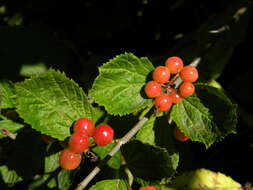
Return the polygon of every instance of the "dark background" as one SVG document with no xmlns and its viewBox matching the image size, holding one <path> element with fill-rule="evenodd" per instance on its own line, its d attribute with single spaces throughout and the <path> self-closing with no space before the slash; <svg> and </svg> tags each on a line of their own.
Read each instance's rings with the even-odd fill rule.
<svg viewBox="0 0 253 190">
<path fill-rule="evenodd" d="M 44 0 L 21 0 L 17 1 L 1 0 L 0 6 L 5 6 L 7 11 L 0 15 L 0 78 L 7 78 L 16 81 L 23 79 L 18 73 L 23 64 L 31 64 L 42 62 L 50 67 L 62 70 L 87 90 L 91 87 L 92 82 L 98 73 L 97 67 L 116 55 L 125 52 L 131 52 L 138 56 L 148 56 L 155 65 L 163 64 L 166 57 L 173 55 L 180 55 L 188 63 L 196 56 L 203 57 L 203 63 L 200 64 L 201 80 L 206 82 L 212 79 L 216 79 L 222 85 L 229 95 L 238 105 L 238 134 L 229 136 L 222 141 L 213 145 L 207 152 L 203 145 L 191 142 L 181 147 L 182 157 L 180 170 L 193 169 L 204 167 L 216 171 L 223 172 L 241 183 L 253 182 L 252 168 L 253 152 L 252 81 L 253 71 L 251 57 L 253 51 L 251 35 L 253 34 L 252 26 L 251 1 L 231 0 L 207 0 L 203 1 L 169 0 L 109 0 L 105 1 L 93 0 L 60 1 Z M 247 18 L 241 17 L 237 23 L 232 19 L 233 13 L 243 6 L 247 6 Z M 212 37 L 207 30 L 219 28 L 226 24 L 231 25 L 231 30 L 223 32 L 218 36 Z M 10 24 L 10 18 L 22 18 L 22 24 Z M 207 48 L 208 43 L 212 43 L 211 48 Z M 214 76 L 213 72 L 219 75 Z M 231 49 L 231 53 L 227 54 Z"/>
</svg>

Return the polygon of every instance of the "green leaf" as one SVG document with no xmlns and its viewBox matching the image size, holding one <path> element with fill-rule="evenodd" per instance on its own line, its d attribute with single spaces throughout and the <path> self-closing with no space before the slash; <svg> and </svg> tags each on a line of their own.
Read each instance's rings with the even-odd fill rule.
<svg viewBox="0 0 253 190">
<path fill-rule="evenodd" d="M 179 176 L 175 178 L 170 186 L 175 188 L 178 190 L 186 190 L 184 189 L 191 190 L 197 190 L 195 189 L 204 190 L 243 190 L 242 186 L 231 178 L 221 173 L 212 172 L 212 171 L 205 169 L 197 169 L 199 170 L 188 172 L 186 172 Z"/>
<path fill-rule="evenodd" d="M 174 157 L 170 155 L 168 151 L 164 148 L 159 147 L 141 143 L 140 141 L 132 141 L 124 145 L 122 149 L 122 153 L 124 157 L 127 164 L 126 166 L 129 168 L 136 180 L 137 180 L 143 184 L 153 184 L 168 183 L 170 179 L 175 173 L 177 165 L 178 161 L 174 159 Z"/>
<path fill-rule="evenodd" d="M 128 190 L 127 186 L 124 181 L 119 179 L 114 179 L 116 180 L 104 180 L 97 183 L 90 188 L 88 189 L 91 190 Z"/>
<path fill-rule="evenodd" d="M 171 116 L 173 120 L 182 131 L 194 141 L 198 141 L 204 143 L 207 148 L 215 142 L 219 141 L 229 134 L 232 133 L 236 133 L 237 114 L 236 111 L 237 106 L 230 101 L 228 97 L 220 90 L 216 88 L 204 85 L 197 85 L 196 90 L 196 95 L 186 98 L 181 102 L 173 106 Z"/>
<path fill-rule="evenodd" d="M 105 108 L 110 114 L 117 115 L 123 115 L 135 112 L 146 107 L 151 104 L 152 104 L 152 100 L 143 98 L 142 94 L 142 90 L 146 82 L 147 75 L 151 72 L 154 68 L 150 61 L 146 58 L 142 58 L 140 59 L 130 53 L 126 53 L 116 57 L 105 64 L 99 68 L 99 75 L 96 79 L 90 91 L 90 96 L 99 104 L 105 107 Z"/>
<path fill-rule="evenodd" d="M 0 129 L 6 129 L 12 133 L 14 133 L 20 129 L 24 127 L 23 125 L 12 121 L 13 120 L 0 120 Z M 5 137 L 1 132 L 0 135 L 0 139 L 4 137 Z"/>
<path fill-rule="evenodd" d="M 35 129 L 43 133 L 58 139 L 63 140 L 70 135 L 70 128 L 74 121 L 81 117 L 86 117 L 92 119 L 92 108 L 90 104 L 87 100 L 86 96 L 82 89 L 72 80 L 68 79 L 63 73 L 57 72 L 53 70 L 49 70 L 49 71 L 40 75 L 16 84 L 17 102 L 17 111 L 22 119 L 23 118 L 25 122 L 29 124 Z"/>
<path fill-rule="evenodd" d="M 22 181 L 22 178 L 19 176 L 18 175 L 14 170 L 10 170 L 6 165 L 2 165 L 1 167 L 0 165 L 0 179 L 1 177 L 4 182 L 5 183 L 9 186 L 11 186 L 18 182 Z"/>
<path fill-rule="evenodd" d="M 43 63 L 35 63 L 37 64 L 27 65 L 22 65 L 21 69 L 20 70 L 20 75 L 26 77 L 32 77 L 30 76 L 41 74 L 47 71 L 47 68 L 45 64 Z"/>
<path fill-rule="evenodd" d="M 14 108 L 15 104 L 14 106 L 14 101 L 13 99 L 15 95 L 14 88 L 14 86 L 12 82 L 10 81 L 5 80 L 1 80 L 0 83 L 0 109 Z"/>
<path fill-rule="evenodd" d="M 152 145 L 155 145 L 155 132 L 153 128 L 154 128 L 156 118 L 154 117 L 153 117 L 147 121 L 144 125 L 138 132 L 136 136 L 136 140 L 138 140 L 144 143 Z"/>
<path fill-rule="evenodd" d="M 74 176 L 74 172 L 72 171 L 62 169 L 59 173 L 57 178 L 58 188 L 58 189 L 63 190 L 69 190 L 71 186 L 73 183 Z"/>
<path fill-rule="evenodd" d="M 91 150 L 93 151 L 93 152 L 97 154 L 100 158 L 101 159 L 105 158 L 107 155 L 112 149 L 116 144 L 117 143 L 112 143 L 110 144 L 109 144 L 105 146 L 97 146 Z M 120 158 L 121 154 L 119 150 L 107 163 L 111 168 L 115 169 L 119 169 L 120 167 L 120 160 L 121 162 Z"/>
<path fill-rule="evenodd" d="M 55 153 L 51 155 L 45 157 L 45 173 L 49 173 L 55 171 L 59 166 L 59 152 L 58 152 L 56 153 Z"/>
</svg>

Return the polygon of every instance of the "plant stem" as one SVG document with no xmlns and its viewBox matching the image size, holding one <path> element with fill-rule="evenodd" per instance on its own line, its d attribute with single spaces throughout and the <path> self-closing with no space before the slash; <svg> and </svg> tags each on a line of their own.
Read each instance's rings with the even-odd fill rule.
<svg viewBox="0 0 253 190">
<path fill-rule="evenodd" d="M 148 120 L 148 119 L 149 118 L 145 117 L 139 121 L 126 135 L 122 138 L 120 142 L 117 143 L 117 144 L 106 157 L 102 160 L 98 166 L 93 169 L 89 175 L 85 178 L 83 180 L 77 187 L 76 190 L 83 190 L 95 176 L 99 173 L 101 169 L 107 162 L 110 158 L 114 156 L 114 154 L 118 152 L 122 145 L 123 145 L 129 141 L 142 127 Z"/>
</svg>

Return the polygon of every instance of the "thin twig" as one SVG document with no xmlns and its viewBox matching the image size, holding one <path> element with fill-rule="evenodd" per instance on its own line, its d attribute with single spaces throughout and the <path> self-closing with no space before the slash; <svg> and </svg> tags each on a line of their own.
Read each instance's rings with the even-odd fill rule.
<svg viewBox="0 0 253 190">
<path fill-rule="evenodd" d="M 102 167 L 106 164 L 109 159 L 114 156 L 114 154 L 118 152 L 123 144 L 127 143 L 142 127 L 147 121 L 149 119 L 145 117 L 137 123 L 121 140 L 121 141 L 117 143 L 117 144 L 111 151 L 101 162 L 98 166 L 93 169 L 89 175 L 85 178 L 83 180 L 77 187 L 76 190 L 83 190 L 96 175 L 100 172 Z"/>
</svg>

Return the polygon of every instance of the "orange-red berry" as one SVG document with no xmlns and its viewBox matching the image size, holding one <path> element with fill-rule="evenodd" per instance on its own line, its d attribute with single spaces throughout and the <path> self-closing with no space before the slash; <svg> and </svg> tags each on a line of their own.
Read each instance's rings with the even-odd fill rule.
<svg viewBox="0 0 253 190">
<path fill-rule="evenodd" d="M 169 68 L 171 74 L 175 74 L 179 72 L 183 69 L 184 65 L 182 59 L 178 58 L 180 57 L 172 56 L 174 57 L 170 57 L 166 60 L 165 64 L 167 68 Z"/>
<path fill-rule="evenodd" d="M 154 98 L 160 96 L 162 92 L 162 89 L 161 84 L 155 81 L 149 81 L 146 85 L 144 89 L 144 90 L 146 94 L 149 98 Z"/>
<path fill-rule="evenodd" d="M 164 93 L 162 95 L 156 98 L 155 99 L 155 106 L 158 110 L 163 111 L 168 111 L 170 108 L 172 104 L 172 99 L 168 94 Z"/>
<path fill-rule="evenodd" d="M 195 67 L 188 65 L 190 66 L 187 66 L 183 67 L 183 68 L 180 72 L 180 76 L 183 81 L 188 82 L 195 82 L 198 78 L 198 71 Z"/>
<path fill-rule="evenodd" d="M 88 136 L 90 136 L 88 137 L 92 136 L 95 130 L 95 128 L 93 122 L 89 119 L 85 118 L 81 118 L 77 120 L 74 125 L 73 128 L 74 133 L 84 133 Z"/>
<path fill-rule="evenodd" d="M 172 89 L 170 93 L 170 97 L 172 98 L 172 102 L 174 103 L 178 103 L 182 101 L 183 99 L 178 93 L 175 89 Z"/>
<path fill-rule="evenodd" d="M 178 127 L 175 127 L 173 133 L 174 131 L 174 136 L 177 140 L 181 141 L 185 141 L 189 139 L 188 135 L 187 137 L 183 132 L 182 133 Z"/>
<path fill-rule="evenodd" d="M 68 149 L 64 149 L 60 154 L 59 158 L 59 162 L 61 167 L 67 170 L 72 170 L 76 169 L 79 165 L 81 161 L 81 154 L 72 152 L 72 151 Z"/>
<path fill-rule="evenodd" d="M 98 126 L 95 129 L 95 131 L 93 137 L 95 144 L 97 144 L 99 146 L 104 146 L 112 142 L 113 136 L 114 136 L 114 132 L 113 128 L 108 125 L 104 124 L 102 124 Z"/>
<path fill-rule="evenodd" d="M 157 190 L 156 187 L 152 186 L 143 186 L 138 189 L 140 190 Z"/>
<path fill-rule="evenodd" d="M 153 72 L 153 80 L 159 83 L 164 83 L 168 81 L 170 77 L 170 72 L 168 68 L 164 66 L 158 66 Z"/>
<path fill-rule="evenodd" d="M 83 152 L 88 149 L 90 144 L 89 142 L 89 138 L 86 134 L 82 133 L 75 133 L 70 137 L 69 141 L 69 145 L 68 143 L 69 148 L 72 152 L 76 152 L 79 153 Z"/>
<path fill-rule="evenodd" d="M 194 93 L 195 89 L 195 87 L 192 83 L 188 82 L 184 82 L 180 85 L 179 89 L 179 93 L 181 97 L 185 97 L 190 96 Z"/>
</svg>

